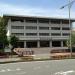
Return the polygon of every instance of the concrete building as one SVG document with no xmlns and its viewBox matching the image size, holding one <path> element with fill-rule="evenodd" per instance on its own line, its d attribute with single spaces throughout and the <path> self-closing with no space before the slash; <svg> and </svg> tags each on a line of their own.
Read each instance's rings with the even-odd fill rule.
<svg viewBox="0 0 75 75">
<path fill-rule="evenodd" d="M 46 47 L 56 49 L 56 48 L 59 49 L 57 48 L 64 49 L 68 49 L 67 45 L 66 47 L 66 42 L 69 38 L 70 33 L 70 29 L 71 29 L 69 25 L 69 19 L 63 18 L 59 18 L 45 17 L 29 16 L 18 16 L 8 15 L 4 15 L 4 17 L 8 19 L 8 23 L 7 28 L 9 36 L 12 35 L 14 35 L 18 37 L 20 41 L 19 42 L 19 47 L 24 48 L 41 48 Z M 72 23 L 73 22 L 75 21 L 73 20 L 71 20 L 71 25 Z"/>
</svg>

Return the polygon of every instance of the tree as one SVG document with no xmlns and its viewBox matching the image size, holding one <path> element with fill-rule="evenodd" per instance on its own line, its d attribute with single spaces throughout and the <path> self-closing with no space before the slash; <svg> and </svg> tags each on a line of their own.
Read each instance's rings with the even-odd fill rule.
<svg viewBox="0 0 75 75">
<path fill-rule="evenodd" d="M 0 48 L 4 49 L 5 47 L 6 46 L 8 45 L 8 42 L 6 34 L 8 32 L 6 32 L 7 20 L 5 18 L 1 17 L 0 18 L 0 45 L 1 43 L 3 47 Z"/>
<path fill-rule="evenodd" d="M 72 31 L 71 38 L 71 42 L 72 50 L 74 48 L 75 51 L 75 31 Z M 70 47 L 70 39 L 68 39 L 67 42 L 67 46 Z"/>
<path fill-rule="evenodd" d="M 16 36 L 12 35 L 14 36 L 11 36 L 9 42 L 10 40 L 10 44 L 12 45 L 12 48 L 15 48 L 16 47 L 19 40 Z"/>
</svg>

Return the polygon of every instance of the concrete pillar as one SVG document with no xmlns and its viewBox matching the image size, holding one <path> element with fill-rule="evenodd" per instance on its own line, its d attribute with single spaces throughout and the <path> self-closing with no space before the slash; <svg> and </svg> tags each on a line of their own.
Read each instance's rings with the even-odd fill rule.
<svg viewBox="0 0 75 75">
<path fill-rule="evenodd" d="M 61 37 L 62 35 L 62 21 L 60 21 L 60 25 Z"/>
<path fill-rule="evenodd" d="M 61 47 L 63 47 L 63 41 L 61 41 Z"/>
<path fill-rule="evenodd" d="M 26 41 L 24 41 L 24 48 L 26 48 Z"/>
<path fill-rule="evenodd" d="M 52 49 L 52 41 L 50 41 L 50 46 Z"/>
<path fill-rule="evenodd" d="M 39 39 L 39 24 L 38 26 L 39 23 L 37 19 L 37 35 Z"/>
<path fill-rule="evenodd" d="M 40 41 L 37 41 L 37 46 L 39 49 L 40 45 Z"/>
</svg>

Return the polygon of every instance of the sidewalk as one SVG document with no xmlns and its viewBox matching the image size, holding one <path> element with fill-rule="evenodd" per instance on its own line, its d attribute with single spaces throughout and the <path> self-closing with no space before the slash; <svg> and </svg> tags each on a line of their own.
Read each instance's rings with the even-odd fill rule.
<svg viewBox="0 0 75 75">
<path fill-rule="evenodd" d="M 36 54 L 34 58 L 35 59 L 50 59 L 50 54 Z"/>
<path fill-rule="evenodd" d="M 8 58 L 0 58 L 0 64 L 4 63 L 8 63 L 17 62 L 22 62 L 27 60 L 22 60 L 21 57 L 10 57 Z M 36 56 L 35 54 L 32 61 L 42 60 L 46 59 L 44 60 L 49 59 L 50 59 L 49 54 L 37 54 Z"/>
<path fill-rule="evenodd" d="M 30 59 L 28 58 L 32 56 L 25 57 L 27 58 L 23 57 L 17 57 L 19 56 L 16 57 L 12 56 L 11 58 L 11 56 L 8 58 L 0 58 L 0 64 L 8 63 L 19 62 L 34 61 L 39 61 L 52 60 L 54 59 L 55 61 L 54 57 L 53 59 L 51 59 L 52 57 L 50 56 L 56 57 L 57 56 L 61 56 L 61 54 L 59 53 L 56 54 L 57 53 L 52 54 L 51 55 L 49 54 L 39 54 L 33 55 L 32 59 Z M 71 58 L 74 59 L 75 58 L 75 53 L 73 55 L 74 57 Z M 64 59 L 66 58 L 62 58 L 60 59 Z M 67 57 L 66 59 L 68 59 Z M 59 59 L 58 58 L 58 60 L 59 60 Z"/>
<path fill-rule="evenodd" d="M 1 58 L 0 61 L 0 63 L 10 62 L 14 62 L 22 60 L 19 58 Z"/>
</svg>

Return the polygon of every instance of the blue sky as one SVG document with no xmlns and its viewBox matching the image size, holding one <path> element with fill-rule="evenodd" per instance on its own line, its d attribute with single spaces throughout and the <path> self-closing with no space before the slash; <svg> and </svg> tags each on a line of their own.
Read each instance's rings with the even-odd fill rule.
<svg viewBox="0 0 75 75">
<path fill-rule="evenodd" d="M 60 7 L 68 3 L 68 0 L 0 0 L 0 15 L 3 16 L 1 15 L 6 14 L 21 15 L 29 15 L 34 16 L 32 15 L 37 16 L 44 16 L 53 17 L 57 17 L 68 18 L 68 7 L 65 7 L 65 8 L 61 10 Z M 72 6 L 71 11 L 71 18 L 75 18 L 75 2 Z M 74 24 L 73 26 L 75 27 Z M 70 0 L 72 1 L 74 0 Z"/>
</svg>

